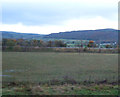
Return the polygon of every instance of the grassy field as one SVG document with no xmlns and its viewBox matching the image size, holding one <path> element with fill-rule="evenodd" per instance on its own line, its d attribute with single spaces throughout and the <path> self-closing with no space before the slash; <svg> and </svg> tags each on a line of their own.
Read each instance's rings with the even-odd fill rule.
<svg viewBox="0 0 120 97">
<path fill-rule="evenodd" d="M 3 70 L 3 88 L 2 86 L 3 91 L 3 95 L 55 95 L 62 95 L 60 94 L 67 95 L 118 95 L 118 86 L 116 82 L 117 82 L 118 78 L 118 55 L 116 54 L 107 54 L 77 53 L 57 53 L 27 52 L 3 52 L 2 62 Z"/>
<path fill-rule="evenodd" d="M 21 84 L 22 85 L 17 86 L 19 85 L 14 86 L 10 86 L 3 88 L 3 95 L 114 95 L 118 95 L 118 89 L 119 89 L 117 85 L 102 84 L 98 85 L 94 84 L 87 86 L 89 85 L 85 86 L 87 85 L 77 85 L 79 84 L 73 85 L 69 84 L 59 85 L 49 85 L 51 86 L 44 85 L 28 85 L 30 84 L 25 85 Z M 118 96 L 114 96 L 116 97 Z"/>
<path fill-rule="evenodd" d="M 91 81 L 93 82 L 98 81 L 107 80 L 110 82 L 117 81 L 118 73 L 118 55 L 116 54 L 96 54 L 88 53 L 90 54 L 84 53 L 80 53 L 82 54 L 76 53 L 48 53 L 30 52 L 3 52 L 3 81 L 20 81 L 39 82 L 44 82 L 52 80 L 63 80 L 72 79 L 80 82 L 87 81 Z"/>
</svg>

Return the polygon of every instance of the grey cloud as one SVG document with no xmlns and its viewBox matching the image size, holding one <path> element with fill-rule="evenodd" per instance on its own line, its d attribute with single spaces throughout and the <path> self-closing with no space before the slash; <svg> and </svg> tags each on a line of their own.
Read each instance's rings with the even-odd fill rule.
<svg viewBox="0 0 120 97">
<path fill-rule="evenodd" d="M 2 14 L 3 18 L 2 20 L 3 24 L 15 24 L 19 22 L 20 22 L 26 25 L 51 25 L 49 24 L 56 25 L 60 25 L 63 21 L 76 18 L 81 18 L 90 17 L 101 16 L 105 18 L 113 20 L 117 18 L 113 17 L 114 14 L 117 14 L 117 6 L 116 8 L 111 6 L 103 6 L 101 5 L 97 7 L 97 6 L 95 7 L 91 5 L 88 6 L 88 3 L 87 5 L 83 5 L 80 3 L 81 4 L 76 3 L 72 4 L 73 3 L 42 3 L 44 4 L 40 3 L 39 4 L 35 3 L 28 3 L 30 4 L 24 3 L 14 3 L 16 4 L 10 3 L 4 3 L 2 6 Z"/>
</svg>

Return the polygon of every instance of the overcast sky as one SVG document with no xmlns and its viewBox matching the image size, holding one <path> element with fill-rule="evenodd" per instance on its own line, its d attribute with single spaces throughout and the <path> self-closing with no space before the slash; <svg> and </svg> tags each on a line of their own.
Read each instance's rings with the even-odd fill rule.
<svg viewBox="0 0 120 97">
<path fill-rule="evenodd" d="M 0 3 L 1 3 L 0 10 L 1 11 L 0 14 L 2 14 L 2 24 L 0 24 L 0 31 L 13 31 L 25 33 L 34 33 L 45 34 L 61 32 L 65 31 L 80 30 L 85 30 L 111 28 L 117 29 L 118 27 L 118 1 L 120 0 L 1 0 Z"/>
</svg>

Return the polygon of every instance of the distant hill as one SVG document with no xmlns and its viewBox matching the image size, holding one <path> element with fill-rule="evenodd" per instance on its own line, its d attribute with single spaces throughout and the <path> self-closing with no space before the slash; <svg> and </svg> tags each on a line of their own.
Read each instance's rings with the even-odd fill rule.
<svg viewBox="0 0 120 97">
<path fill-rule="evenodd" d="M 51 39 L 68 39 L 83 40 L 87 40 L 102 41 L 117 41 L 118 39 L 118 30 L 112 29 L 100 29 L 96 30 L 86 30 L 74 31 L 64 32 L 54 33 L 46 35 L 39 34 L 23 33 L 12 32 L 6 31 L 2 31 L 2 34 L 3 38 L 8 38 L 13 39 L 11 38 L 16 39 L 46 39 L 44 40 Z"/>
<path fill-rule="evenodd" d="M 117 41 L 118 39 L 118 30 L 112 29 L 100 29 L 96 30 L 86 30 L 74 31 L 64 32 L 54 33 L 44 36 L 44 38 L 54 38 L 57 39 L 55 38 L 60 39 L 62 38 L 63 39 L 72 39 L 87 40 L 93 40 L 97 41 L 100 40 L 104 40 Z"/>
<path fill-rule="evenodd" d="M 43 37 L 45 35 L 40 34 L 36 34 L 28 33 L 21 33 L 15 32 L 5 31 L 1 31 L 2 33 L 2 38 L 13 39 L 39 39 Z"/>
</svg>

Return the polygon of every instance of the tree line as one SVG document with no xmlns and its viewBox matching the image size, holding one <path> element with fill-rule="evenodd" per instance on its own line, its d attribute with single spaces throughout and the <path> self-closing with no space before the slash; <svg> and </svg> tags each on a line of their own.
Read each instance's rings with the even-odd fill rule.
<svg viewBox="0 0 120 97">
<path fill-rule="evenodd" d="M 31 40 L 17 39 L 18 40 L 14 39 L 3 39 L 2 44 L 2 46 L 7 46 L 12 47 L 17 46 L 21 46 L 21 47 L 25 46 L 28 47 L 26 46 L 31 47 L 66 47 L 66 45 L 63 41 L 59 40 L 50 41 L 52 40 L 48 41 L 38 40 Z"/>
<path fill-rule="evenodd" d="M 39 52 L 43 51 L 44 52 L 49 52 L 47 51 L 52 52 L 100 52 L 98 53 L 102 52 L 102 51 L 101 49 L 95 49 L 97 50 L 93 49 L 96 48 L 96 45 L 94 41 L 90 41 L 87 43 L 79 42 L 76 44 L 77 45 L 75 46 L 79 48 L 67 48 L 67 43 L 66 43 L 63 41 L 59 40 L 55 40 L 51 41 L 50 39 L 50 41 L 36 40 L 35 39 L 33 40 L 16 39 L 3 39 L 2 42 L 2 50 L 5 51 L 15 51 L 26 52 L 30 51 L 29 52 L 35 51 L 36 53 L 36 51 Z M 109 51 L 110 52 L 117 52 L 116 48 L 115 51 Z M 109 50 L 106 50 L 104 51 L 103 52 L 109 52 L 107 51 Z M 60 48 L 60 47 L 64 47 L 65 48 Z"/>
<path fill-rule="evenodd" d="M 2 42 L 2 46 L 5 47 L 7 46 L 12 47 L 16 46 L 25 47 L 66 47 L 67 45 L 68 44 L 60 40 L 52 40 L 54 41 L 48 40 L 50 41 L 37 40 L 33 39 L 35 40 L 31 40 L 17 39 L 3 39 Z M 95 45 L 94 41 L 89 41 L 89 44 L 88 42 L 87 47 L 96 47 L 96 43 Z M 86 44 L 81 43 L 77 43 L 76 46 L 79 47 L 84 47 L 82 46 Z"/>
</svg>

